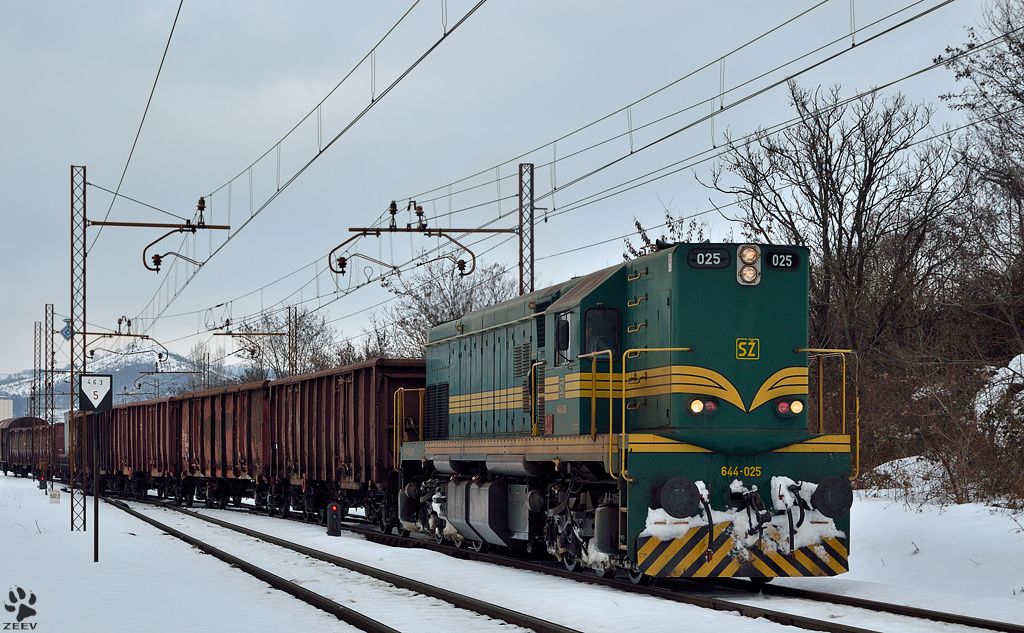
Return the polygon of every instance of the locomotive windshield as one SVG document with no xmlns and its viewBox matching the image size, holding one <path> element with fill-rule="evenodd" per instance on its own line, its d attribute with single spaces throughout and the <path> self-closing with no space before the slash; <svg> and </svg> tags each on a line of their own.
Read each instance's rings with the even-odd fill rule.
<svg viewBox="0 0 1024 633">
<path fill-rule="evenodd" d="M 618 359 L 621 351 L 620 345 L 621 337 L 621 315 L 619 310 L 604 305 L 600 305 L 586 310 L 585 317 L 585 327 L 584 354 L 611 350 L 613 359 Z"/>
</svg>

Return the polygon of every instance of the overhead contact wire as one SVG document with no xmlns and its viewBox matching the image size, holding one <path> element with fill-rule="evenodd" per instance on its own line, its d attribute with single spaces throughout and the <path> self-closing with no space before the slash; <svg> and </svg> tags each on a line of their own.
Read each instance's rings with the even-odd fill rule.
<svg viewBox="0 0 1024 633">
<path fill-rule="evenodd" d="M 116 190 L 104 218 L 104 223 L 108 219 L 125 177 L 128 167 L 129 166 L 148 112 L 162 69 L 184 0 L 180 0 L 179 5 L 158 69 L 151 91 L 130 152 L 121 176 Z M 94 247 L 104 227 L 100 226 L 99 230 L 94 238 L 92 243 L 87 250 L 86 255 Z"/>
</svg>

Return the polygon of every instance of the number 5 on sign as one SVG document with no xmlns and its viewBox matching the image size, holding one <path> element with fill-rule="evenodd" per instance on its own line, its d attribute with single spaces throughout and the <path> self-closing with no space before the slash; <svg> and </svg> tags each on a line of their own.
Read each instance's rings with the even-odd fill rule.
<svg viewBox="0 0 1024 633">
<path fill-rule="evenodd" d="M 83 411 L 110 411 L 112 407 L 112 375 L 85 374 L 81 376 L 79 394 L 79 408 Z"/>
<path fill-rule="evenodd" d="M 757 360 L 759 357 L 759 339 L 753 338 L 741 338 L 736 340 L 736 359 L 753 360 Z"/>
</svg>

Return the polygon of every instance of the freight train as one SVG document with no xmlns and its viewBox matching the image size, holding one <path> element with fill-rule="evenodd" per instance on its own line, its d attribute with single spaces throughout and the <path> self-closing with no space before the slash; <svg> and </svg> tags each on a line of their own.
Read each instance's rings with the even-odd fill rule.
<svg viewBox="0 0 1024 633">
<path fill-rule="evenodd" d="M 571 569 L 590 568 L 607 577 L 622 569 L 637 584 L 661 577 L 771 577 L 834 575 L 848 570 L 851 452 L 843 400 L 841 433 L 824 432 L 825 402 L 810 399 L 807 361 L 844 352 L 808 349 L 808 249 L 750 244 L 659 244 L 642 257 L 474 312 L 431 329 L 424 360 L 376 360 L 309 375 L 118 406 L 111 413 L 85 417 L 86 433 L 100 424 L 100 469 L 106 489 L 141 498 L 153 490 L 178 502 L 225 506 L 249 495 L 268 514 L 300 513 L 324 523 L 327 503 L 360 508 L 386 531 L 396 529 L 479 550 L 491 546 L 553 555 Z M 809 431 L 808 411 L 820 412 L 816 432 Z"/>
</svg>

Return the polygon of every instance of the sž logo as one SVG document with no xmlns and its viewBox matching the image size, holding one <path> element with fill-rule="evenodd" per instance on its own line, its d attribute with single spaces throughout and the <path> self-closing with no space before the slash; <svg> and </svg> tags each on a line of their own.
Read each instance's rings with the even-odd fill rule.
<svg viewBox="0 0 1024 633">
<path fill-rule="evenodd" d="M 36 602 L 36 596 L 30 592 L 26 593 L 21 587 L 16 587 L 8 592 L 8 600 L 4 605 L 7 612 L 16 613 L 17 623 L 4 623 L 3 630 L 30 630 L 35 629 L 36 624 L 22 624 L 23 620 L 36 615 L 37 611 L 32 607 Z"/>
</svg>

